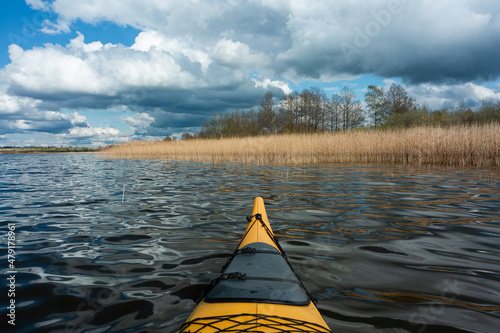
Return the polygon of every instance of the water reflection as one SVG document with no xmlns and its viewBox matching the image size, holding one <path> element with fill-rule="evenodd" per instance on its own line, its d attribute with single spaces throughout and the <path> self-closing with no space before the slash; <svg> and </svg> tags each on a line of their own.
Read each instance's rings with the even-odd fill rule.
<svg viewBox="0 0 500 333">
<path fill-rule="evenodd" d="M 198 164 L 156 161 L 125 161 L 105 160 L 93 155 L 0 155 L 0 216 L 5 235 L 5 223 L 16 223 L 17 249 L 19 331 L 113 331 L 175 332 L 193 309 L 200 292 L 214 278 L 239 241 L 246 224 L 245 218 L 250 212 L 253 197 L 263 195 L 272 225 L 298 274 L 313 296 L 319 300 L 319 307 L 333 331 L 352 332 L 381 331 L 463 331 L 496 332 L 500 324 L 500 266 L 499 225 L 500 187 L 496 170 L 424 169 L 359 165 L 336 165 L 288 168 Z"/>
</svg>

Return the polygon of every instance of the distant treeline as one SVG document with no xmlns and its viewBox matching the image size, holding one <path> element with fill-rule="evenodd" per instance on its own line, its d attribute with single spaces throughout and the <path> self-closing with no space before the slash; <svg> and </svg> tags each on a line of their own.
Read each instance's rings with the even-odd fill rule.
<svg viewBox="0 0 500 333">
<path fill-rule="evenodd" d="M 16 154 L 17 153 L 52 153 L 75 152 L 93 152 L 101 150 L 101 148 L 76 147 L 61 147 L 49 146 L 45 147 L 35 146 L 22 147 L 12 146 L 4 146 L 0 148 L 0 153 Z"/>
<path fill-rule="evenodd" d="M 215 113 L 202 125 L 200 133 L 192 134 L 184 133 L 180 139 L 242 137 L 272 134 L 309 133 L 344 131 L 357 128 L 407 128 L 417 126 L 436 126 L 445 127 L 455 125 L 473 125 L 500 122 L 500 104 L 485 100 L 478 111 L 474 111 L 463 103 L 459 104 L 455 110 L 442 109 L 438 110 L 430 110 L 428 106 L 419 106 L 414 99 L 408 96 L 406 90 L 400 85 L 393 84 L 388 90 L 374 86 L 369 86 L 365 95 L 365 108 L 351 88 L 345 87 L 339 92 L 333 94 L 330 98 L 320 89 L 315 87 L 298 92 L 293 92 L 282 97 L 278 104 L 271 90 L 267 92 L 262 99 L 257 109 L 253 107 L 246 111 L 235 110 L 230 113 Z M 172 140 L 168 135 L 165 140 Z"/>
</svg>

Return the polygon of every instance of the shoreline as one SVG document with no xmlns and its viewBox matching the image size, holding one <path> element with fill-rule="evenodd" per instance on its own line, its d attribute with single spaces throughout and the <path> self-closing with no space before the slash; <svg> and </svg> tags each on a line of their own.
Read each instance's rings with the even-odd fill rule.
<svg viewBox="0 0 500 333">
<path fill-rule="evenodd" d="M 421 166 L 426 165 L 491 167 L 500 167 L 500 123 L 481 126 L 461 126 L 445 128 L 437 127 L 417 127 L 406 129 L 368 130 L 358 130 L 342 132 L 311 134 L 287 134 L 238 138 L 181 140 L 173 142 L 157 141 L 135 141 L 107 147 L 101 151 L 106 159 L 146 159 L 179 160 L 209 163 L 234 163 L 264 165 L 300 165 L 334 163 L 371 163 Z"/>
<path fill-rule="evenodd" d="M 50 148 L 46 149 L 36 147 L 38 148 L 0 148 L 0 155 L 5 155 L 12 154 L 10 155 L 27 154 L 53 154 L 76 153 L 101 153 L 103 150 L 94 150 L 90 149 L 88 150 L 80 148 L 67 149 L 63 148 Z"/>
</svg>

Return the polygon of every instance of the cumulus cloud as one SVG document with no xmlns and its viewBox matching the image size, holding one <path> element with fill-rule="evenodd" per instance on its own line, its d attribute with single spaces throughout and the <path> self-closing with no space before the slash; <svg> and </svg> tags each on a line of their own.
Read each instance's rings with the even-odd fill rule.
<svg viewBox="0 0 500 333">
<path fill-rule="evenodd" d="M 168 53 L 178 59 L 183 57 L 187 57 L 192 62 L 200 65 L 204 74 L 207 70 L 212 61 L 208 53 L 204 49 L 199 46 L 191 45 L 188 40 L 181 39 L 173 37 L 167 37 L 161 34 L 157 31 L 146 31 L 140 33 L 135 40 L 135 42 L 131 47 L 131 49 L 138 50 L 144 52 L 149 52 L 153 50 L 163 51 Z"/>
<path fill-rule="evenodd" d="M 173 91 L 177 97 L 181 91 L 190 95 L 194 90 L 211 89 L 216 94 L 217 90 L 233 86 L 244 85 L 251 81 L 243 71 L 238 70 L 238 66 L 259 64 L 265 56 L 253 52 L 244 44 L 223 39 L 207 52 L 213 52 L 214 58 L 221 66 L 211 66 L 212 60 L 208 54 L 200 50 L 190 48 L 175 40 L 165 38 L 157 33 L 140 34 L 132 47 L 126 47 L 119 44 L 85 43 L 83 34 L 79 33 L 77 37 L 73 39 L 65 46 L 47 44 L 30 50 L 24 50 L 19 46 L 14 44 L 9 47 L 11 62 L 2 72 L 2 78 L 9 83 L 11 92 L 19 95 L 47 100 L 53 98 L 66 101 L 90 95 L 104 103 L 116 103 L 111 97 L 124 98 L 134 95 L 136 100 L 143 103 L 151 102 L 151 106 L 157 103 L 155 91 L 164 91 L 166 96 Z M 238 56 L 240 50 L 245 57 Z"/>
<path fill-rule="evenodd" d="M 433 109 L 437 109 L 444 108 L 453 109 L 457 107 L 459 103 L 463 103 L 467 106 L 473 108 L 477 108 L 485 101 L 500 102 L 500 89 L 492 89 L 469 82 L 464 84 L 454 84 L 450 85 L 438 84 L 440 85 L 426 83 L 408 87 L 408 93 L 422 104 L 426 104 Z"/>
<path fill-rule="evenodd" d="M 265 60 L 263 53 L 253 52 L 248 45 L 224 38 L 204 48 L 194 46 L 174 38 L 168 38 L 157 32 L 140 32 L 131 48 L 119 44 L 85 43 L 84 35 L 80 33 L 65 46 L 51 44 L 26 50 L 14 44 L 9 47 L 11 63 L 3 69 L 1 76 L 8 84 L 10 94 L 37 101 L 37 107 L 51 110 L 79 108 L 99 109 L 104 110 L 125 104 L 129 107 L 140 109 L 138 118 L 126 117 L 125 122 L 132 126 L 132 133 L 166 135 L 166 131 L 178 127 L 185 128 L 194 126 L 186 124 L 188 120 L 196 121 L 195 126 L 199 126 L 211 113 L 237 108 L 248 108 L 264 95 L 266 89 L 278 88 L 287 93 L 288 86 L 280 81 L 270 81 L 266 84 L 257 84 L 245 73 Z M 29 128 L 28 122 L 22 122 L 17 127 Z M 6 97 L 5 103 L 13 103 Z"/>
<path fill-rule="evenodd" d="M 93 138 L 97 135 L 98 136 L 119 135 L 119 130 L 111 128 L 89 127 L 77 127 L 75 128 L 71 128 L 69 131 L 69 136 L 81 138 L 87 137 L 89 138 Z"/>
<path fill-rule="evenodd" d="M 92 126 L 85 115 L 83 115 L 76 111 L 70 112 L 48 110 L 42 107 L 42 101 L 28 97 L 17 96 L 7 93 L 4 89 L 0 89 L 0 116 L 2 120 L 0 123 L 1 143 L 16 145 L 16 140 L 11 141 L 11 137 L 17 137 L 24 134 L 30 137 L 34 134 L 43 134 L 44 142 L 25 140 L 25 144 L 39 145 L 50 141 L 47 136 L 52 136 L 52 144 L 56 142 L 63 145 L 99 145 L 97 139 L 102 145 L 104 142 L 111 143 L 118 141 L 123 141 L 124 134 L 116 129 L 110 127 L 102 128 Z"/>
<path fill-rule="evenodd" d="M 136 133 L 140 133 L 145 132 L 148 126 L 149 127 L 151 123 L 155 121 L 154 117 L 153 117 L 148 114 L 144 112 L 143 113 L 139 113 L 132 117 L 132 116 L 127 117 L 122 121 L 125 123 L 130 125 L 133 132 Z"/>
<path fill-rule="evenodd" d="M 145 52 L 137 51 L 119 44 L 115 45 L 109 44 L 103 45 L 99 42 L 85 44 L 83 35 L 78 32 L 78 36 L 65 47 L 50 44 L 29 50 L 24 50 L 19 46 L 14 44 L 9 47 L 11 62 L 5 69 L 2 75 L 10 85 L 12 90 L 21 95 L 30 96 L 51 95 L 69 93 L 72 99 L 74 94 L 85 95 L 115 95 L 139 87 L 144 88 L 153 87 L 190 88 L 195 86 L 195 78 L 190 74 L 183 71 L 170 54 L 158 51 Z"/>
<path fill-rule="evenodd" d="M 0 115 L 2 116 L 6 116 L 10 114 L 14 114 L 19 111 L 20 111 L 21 107 L 21 105 L 20 98 L 16 96 L 12 96 L 4 93 L 0 93 Z"/>
<path fill-rule="evenodd" d="M 10 122 L 10 128 L 14 131 L 31 131 L 35 132 L 58 133 L 73 129 L 76 125 L 80 128 L 87 128 L 88 126 L 86 118 L 81 116 L 77 113 L 67 114 L 51 111 L 38 111 L 38 112 L 23 116 L 23 119 L 15 119 Z"/>
<path fill-rule="evenodd" d="M 101 85 L 99 81 L 99 77 L 89 64 L 82 59 L 73 55 L 69 54 L 63 48 L 56 46 L 48 46 L 25 51 L 19 46 L 13 44 L 9 46 L 9 51 L 11 62 L 5 69 L 4 75 L 14 91 L 27 96 L 37 94 L 42 94 L 51 95 L 55 93 L 66 92 L 79 92 L 91 94 L 98 94 L 101 90 Z"/>
<path fill-rule="evenodd" d="M 224 66 L 235 68 L 254 68 L 265 67 L 267 64 L 267 60 L 265 55 L 261 53 L 253 52 L 248 45 L 240 42 L 236 42 L 226 38 L 219 40 L 213 49 L 212 54 L 212 59 Z"/>
<path fill-rule="evenodd" d="M 118 130 L 114 128 L 106 127 L 108 128 L 94 127 L 73 127 L 66 133 L 56 135 L 60 141 L 73 146 L 94 146 L 92 147 L 104 146 L 115 143 L 127 141 L 129 138 Z"/>
<path fill-rule="evenodd" d="M 43 1 L 44 0 L 25 0 L 26 2 L 32 9 L 37 10 L 41 10 L 45 11 L 49 10 L 49 5 L 48 3 Z"/>
<path fill-rule="evenodd" d="M 68 113 L 46 110 L 38 110 L 38 101 L 27 98 L 9 96 L 5 94 L 0 94 L 0 114 L 3 119 L 2 124 L 0 128 L 3 133 L 14 133 L 37 132 L 53 133 L 54 134 L 67 132 L 74 128 L 90 128 L 87 118 L 77 112 Z M 6 103 L 1 102 L 6 101 Z"/>
<path fill-rule="evenodd" d="M 268 78 L 259 78 L 261 79 L 254 78 L 253 80 L 255 83 L 256 87 L 262 87 L 269 90 L 273 88 L 278 88 L 283 92 L 286 94 L 291 94 L 292 90 L 287 83 L 279 80 L 272 80 Z"/>
</svg>

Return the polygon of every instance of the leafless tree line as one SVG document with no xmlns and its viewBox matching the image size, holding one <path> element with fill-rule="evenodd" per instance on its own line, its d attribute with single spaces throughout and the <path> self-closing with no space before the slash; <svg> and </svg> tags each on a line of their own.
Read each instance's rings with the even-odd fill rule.
<svg viewBox="0 0 500 333">
<path fill-rule="evenodd" d="M 393 84 L 387 91 L 382 88 L 370 85 L 365 93 L 365 104 L 364 108 L 351 87 L 346 86 L 328 97 L 324 91 L 316 87 L 305 89 L 301 92 L 294 91 L 281 97 L 278 101 L 271 91 L 266 92 L 257 108 L 253 107 L 243 111 L 235 110 L 230 113 L 215 113 L 203 123 L 200 133 L 194 134 L 183 133 L 182 139 L 205 138 L 241 137 L 274 134 L 295 133 L 309 133 L 345 131 L 361 127 L 409 127 L 417 125 L 445 126 L 457 123 L 469 124 L 487 121 L 500 121 L 500 104 L 486 103 L 480 111 L 475 113 L 463 105 L 453 111 L 443 110 L 430 111 L 426 106 L 420 107 L 414 99 L 408 96 L 406 90 L 400 85 Z"/>
<path fill-rule="evenodd" d="M 325 131 L 331 131 L 346 130 L 362 126 L 365 119 L 365 114 L 360 102 L 351 88 L 345 87 L 339 92 L 334 94 L 329 99 L 321 89 L 315 87 L 298 92 L 293 92 L 284 96 L 277 102 L 272 92 L 268 91 L 263 97 L 257 110 L 253 107 L 246 111 L 240 111 L 236 110 L 231 113 L 215 113 L 203 125 L 199 137 L 237 137 L 285 133 L 313 133 Z"/>
</svg>

